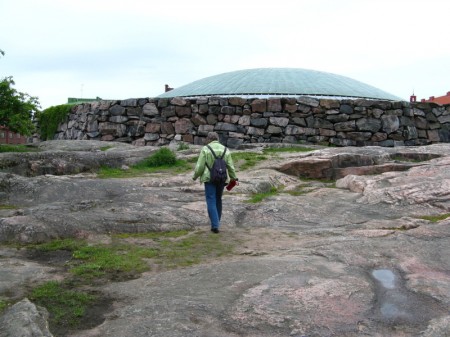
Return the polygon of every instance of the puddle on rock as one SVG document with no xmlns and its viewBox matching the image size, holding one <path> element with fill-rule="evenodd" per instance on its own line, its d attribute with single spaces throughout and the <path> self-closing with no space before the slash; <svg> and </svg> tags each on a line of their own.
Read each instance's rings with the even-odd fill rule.
<svg viewBox="0 0 450 337">
<path fill-rule="evenodd" d="M 404 324 L 413 325 L 419 327 L 425 327 L 427 323 L 430 319 L 438 317 L 444 314 L 448 314 L 448 309 L 443 307 L 441 303 L 433 298 L 425 295 L 416 293 L 411 291 L 405 287 L 405 282 L 398 273 L 389 269 L 384 269 L 380 268 L 371 270 L 371 276 L 377 281 L 377 285 L 375 289 L 376 316 L 380 319 L 388 324 Z"/>
<path fill-rule="evenodd" d="M 376 269 L 378 270 L 373 270 L 372 274 L 374 278 L 380 282 L 384 288 L 390 289 L 394 289 L 395 287 L 395 276 L 393 272 L 391 270 L 387 269 Z"/>
<path fill-rule="evenodd" d="M 386 318 L 394 318 L 407 317 L 408 315 L 405 311 L 399 308 L 397 304 L 391 303 L 383 303 L 380 309 L 382 316 Z"/>
</svg>

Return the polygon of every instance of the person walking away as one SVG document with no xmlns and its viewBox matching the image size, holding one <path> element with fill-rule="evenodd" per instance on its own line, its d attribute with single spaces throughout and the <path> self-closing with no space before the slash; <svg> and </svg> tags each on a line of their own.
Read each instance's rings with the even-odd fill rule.
<svg viewBox="0 0 450 337">
<path fill-rule="evenodd" d="M 209 218 L 211 223 L 211 231 L 214 233 L 219 233 L 220 222 L 222 213 L 222 197 L 224 188 L 230 179 L 236 181 L 238 180 L 235 170 L 231 154 L 229 150 L 219 142 L 219 135 L 215 132 L 209 132 L 206 141 L 206 145 L 202 148 L 194 170 L 193 181 L 200 177 L 200 182 L 204 183 L 206 204 Z M 216 158 L 221 158 L 222 156 L 226 166 L 227 175 L 224 181 L 216 183 L 212 181 L 211 172 Z M 213 173 L 213 178 L 215 177 L 215 173 Z"/>
</svg>

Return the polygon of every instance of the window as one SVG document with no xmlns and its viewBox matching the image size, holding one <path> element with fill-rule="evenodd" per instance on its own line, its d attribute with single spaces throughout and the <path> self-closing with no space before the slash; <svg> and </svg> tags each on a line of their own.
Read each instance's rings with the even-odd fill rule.
<svg viewBox="0 0 450 337">
<path fill-rule="evenodd" d="M 0 138 L 5 138 L 5 132 L 1 131 L 0 132 Z"/>
</svg>

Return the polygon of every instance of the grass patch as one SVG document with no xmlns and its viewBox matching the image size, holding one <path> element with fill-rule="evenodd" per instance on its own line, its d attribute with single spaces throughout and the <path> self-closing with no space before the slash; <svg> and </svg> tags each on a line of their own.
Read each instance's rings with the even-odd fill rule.
<svg viewBox="0 0 450 337">
<path fill-rule="evenodd" d="M 112 244 L 92 245 L 83 240 L 68 239 L 51 241 L 53 242 L 27 246 L 29 248 L 44 252 L 67 250 L 72 252 L 72 259 L 66 265 L 70 273 L 77 277 L 80 282 L 90 282 L 94 279 L 111 279 L 115 280 L 130 279 L 141 273 L 151 269 L 147 259 L 152 259 L 161 266 L 169 268 L 192 265 L 200 262 L 205 258 L 221 256 L 232 252 L 234 245 L 223 241 L 219 236 L 201 231 L 193 232 L 185 230 L 168 232 L 158 232 L 127 234 L 117 234 L 112 236 Z M 141 240 L 139 245 L 127 242 L 135 238 Z"/>
<path fill-rule="evenodd" d="M 128 169 L 105 167 L 101 167 L 98 173 L 98 178 L 125 178 L 141 176 L 147 174 L 159 172 L 182 173 L 193 169 L 192 164 L 184 160 L 178 160 L 175 155 L 170 149 L 163 147 L 147 158 Z"/>
<path fill-rule="evenodd" d="M 439 221 L 444 220 L 450 217 L 450 213 L 445 213 L 445 214 L 430 216 L 423 216 L 418 218 L 422 219 L 427 220 L 434 223 Z"/>
<path fill-rule="evenodd" d="M 113 146 L 102 146 L 104 147 L 100 147 L 100 151 L 107 151 L 109 149 L 113 148 Z"/>
<path fill-rule="evenodd" d="M 157 255 L 157 251 L 150 248 L 142 248 L 130 245 L 118 245 L 108 246 L 85 246 L 73 252 L 73 257 L 79 262 L 69 270 L 75 275 L 80 276 L 85 279 L 105 277 L 114 279 L 118 278 L 121 279 L 125 276 L 129 275 L 132 277 L 137 274 L 150 269 L 148 265 L 142 258 L 150 258 Z"/>
<path fill-rule="evenodd" d="M 174 165 L 165 165 L 154 167 L 148 167 L 144 165 L 138 164 L 127 169 L 116 168 L 106 167 L 105 166 L 101 167 L 97 174 L 99 178 L 105 179 L 112 178 L 125 178 L 138 177 L 147 174 L 162 172 L 166 172 L 176 174 L 185 172 L 193 169 L 192 164 L 191 164 L 184 160 L 177 160 Z"/>
<path fill-rule="evenodd" d="M 246 170 L 254 166 L 259 162 L 268 159 L 268 156 L 253 152 L 237 152 L 232 154 L 233 161 L 235 165 L 236 169 L 241 170 L 241 171 Z"/>
<path fill-rule="evenodd" d="M 277 188 L 273 187 L 268 191 L 266 192 L 256 193 L 252 194 L 251 198 L 248 200 L 246 201 L 252 203 L 256 203 L 260 202 L 265 199 L 272 196 L 276 195 L 280 192 L 279 191 Z"/>
<path fill-rule="evenodd" d="M 49 321 L 50 324 L 56 326 L 74 327 L 78 325 L 85 315 L 86 310 L 89 305 L 95 301 L 96 297 L 83 292 L 66 289 L 63 284 L 55 281 L 50 281 L 33 289 L 29 298 L 38 305 L 46 307 L 50 314 Z"/>
<path fill-rule="evenodd" d="M 151 266 L 157 264 L 162 269 L 170 269 L 189 266 L 200 263 L 208 259 L 231 254 L 237 242 L 234 238 L 227 239 L 220 235 L 213 234 L 208 231 L 194 231 L 180 230 L 169 232 L 159 232 L 113 235 L 110 244 L 102 244 L 94 245 L 82 240 L 71 239 L 57 240 L 48 243 L 26 246 L 39 252 L 51 252 L 67 250 L 72 252 L 72 259 L 65 264 L 71 275 L 63 282 L 51 281 L 37 287 L 32 290 L 28 297 L 37 304 L 46 307 L 50 314 L 49 324 L 54 331 L 65 331 L 79 327 L 87 320 L 87 312 L 101 299 L 80 289 L 88 285 L 97 284 L 106 280 L 117 280 L 121 281 L 135 277 L 143 271 L 150 270 Z M 8 304 L 0 301 L 0 311 Z M 139 242 L 131 243 L 134 239 Z"/>
<path fill-rule="evenodd" d="M 51 242 L 38 245 L 35 248 L 40 251 L 50 252 L 49 251 L 67 250 L 72 252 L 73 259 L 67 263 L 68 268 L 70 272 L 84 280 L 89 280 L 95 278 L 107 278 L 114 279 L 131 278 L 140 273 L 149 269 L 148 264 L 142 259 L 156 256 L 156 251 L 153 249 L 144 249 L 138 246 L 116 243 L 108 245 L 90 245 L 86 242 L 82 240 L 68 239 L 62 240 L 55 240 Z"/>
<path fill-rule="evenodd" d="M 1 144 L 0 147 L 0 153 L 11 152 L 36 152 L 40 151 L 35 147 L 33 147 L 26 145 L 20 144 L 16 145 L 10 144 Z"/>
<path fill-rule="evenodd" d="M 62 250 L 74 251 L 81 248 L 86 245 L 85 241 L 73 239 L 62 239 L 60 240 L 54 240 L 50 242 L 39 244 L 35 246 L 29 246 L 29 248 L 34 248 L 40 251 L 47 252 L 53 251 Z"/>
</svg>

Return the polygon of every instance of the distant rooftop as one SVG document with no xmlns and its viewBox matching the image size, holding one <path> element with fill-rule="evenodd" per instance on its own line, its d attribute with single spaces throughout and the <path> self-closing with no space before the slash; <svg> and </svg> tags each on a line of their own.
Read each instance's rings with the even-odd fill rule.
<svg viewBox="0 0 450 337">
<path fill-rule="evenodd" d="M 404 101 L 402 99 L 382 90 L 348 77 L 325 72 L 296 68 L 258 68 L 252 69 L 233 71 L 204 78 L 166 92 L 157 97 L 169 97 L 227 96 L 253 96 L 257 97 L 281 95 L 288 96 L 318 96 L 348 98 L 360 98 Z"/>
<path fill-rule="evenodd" d="M 446 95 L 437 97 L 433 96 L 429 97 L 429 99 L 422 99 L 421 102 L 431 102 L 441 104 L 441 105 L 445 105 L 450 104 L 450 90 Z"/>
</svg>

